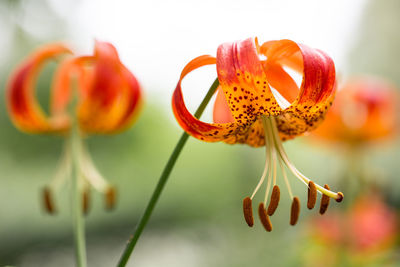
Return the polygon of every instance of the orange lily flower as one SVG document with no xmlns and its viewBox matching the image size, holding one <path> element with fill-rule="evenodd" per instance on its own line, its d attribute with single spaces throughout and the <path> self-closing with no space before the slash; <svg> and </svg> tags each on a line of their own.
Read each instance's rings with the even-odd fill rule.
<svg viewBox="0 0 400 267">
<path fill-rule="evenodd" d="M 7 89 L 7 105 L 10 117 L 15 126 L 22 131 L 30 133 L 49 133 L 62 135 L 70 137 L 73 127 L 77 125 L 79 136 L 91 134 L 112 134 L 123 130 L 132 124 L 138 112 L 142 97 L 139 83 L 133 75 L 121 62 L 114 46 L 109 43 L 96 41 L 95 45 L 94 54 L 89 56 L 74 56 L 72 51 L 63 44 L 50 44 L 42 47 L 27 58 L 14 72 L 9 81 Z M 100 174 L 95 167 L 81 140 L 79 140 L 79 170 L 84 206 L 87 205 L 89 184 L 106 195 L 107 206 L 112 207 L 115 196 L 114 189 Z M 51 92 L 50 115 L 45 114 L 35 97 L 35 84 L 41 69 L 47 61 L 62 58 L 53 79 Z M 51 185 L 44 190 L 45 207 L 50 212 L 55 211 L 51 196 L 51 191 L 59 187 L 69 175 L 71 168 L 71 150 L 66 146 L 57 174 Z M 69 104 L 73 104 L 74 112 L 69 112 Z"/>
<path fill-rule="evenodd" d="M 326 140 L 353 146 L 357 146 L 377 141 L 391 137 L 396 133 L 396 108 L 399 98 L 397 91 L 393 86 L 384 81 L 370 77 L 359 77 L 350 81 L 339 90 L 334 104 L 328 113 L 325 121 L 313 134 Z"/>
<path fill-rule="evenodd" d="M 280 190 L 276 182 L 277 162 L 280 167 L 292 201 L 290 225 L 295 225 L 298 219 L 300 208 L 300 202 L 298 197 L 293 197 L 292 191 L 284 169 L 284 165 L 299 179 L 309 187 L 308 208 L 313 209 L 317 196 L 317 191 L 323 194 L 321 210 L 325 212 L 330 197 L 338 201 L 343 200 L 343 194 L 330 191 L 328 186 L 323 187 L 316 184 L 296 169 L 289 159 L 282 145 L 282 141 L 292 139 L 316 128 L 323 120 L 328 109 L 332 103 L 335 92 L 335 70 L 333 60 L 322 51 L 288 40 L 270 41 L 259 45 L 256 38 L 250 38 L 243 41 L 221 44 L 218 49 L 216 58 L 206 55 L 198 57 L 189 62 L 183 70 L 179 81 L 172 98 L 172 105 L 175 117 L 182 128 L 189 134 L 198 139 L 209 142 L 222 141 L 229 144 L 241 143 L 256 147 L 265 146 L 267 157 L 263 174 L 251 197 L 246 197 L 243 202 L 243 210 L 246 222 L 249 226 L 253 226 L 252 200 L 267 176 L 267 187 L 264 199 L 260 204 L 258 209 L 261 222 L 267 231 L 271 231 L 272 227 L 269 216 L 274 213 L 278 205 L 280 197 Z M 181 87 L 181 81 L 190 72 L 200 67 L 216 63 L 219 85 L 213 112 L 214 123 L 205 123 L 195 118 L 187 109 L 184 103 Z M 303 76 L 302 84 L 298 86 L 293 78 L 287 73 L 288 68 Z M 266 206 L 272 180 L 273 186 L 270 203 L 267 210 Z"/>
</svg>

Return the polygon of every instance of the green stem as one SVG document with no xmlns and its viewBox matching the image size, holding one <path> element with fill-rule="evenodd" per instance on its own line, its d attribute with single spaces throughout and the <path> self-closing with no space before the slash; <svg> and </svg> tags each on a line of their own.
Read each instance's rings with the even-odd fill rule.
<svg viewBox="0 0 400 267">
<path fill-rule="evenodd" d="M 81 139 L 77 123 L 73 123 L 71 132 L 70 143 L 72 155 L 72 195 L 74 223 L 74 236 L 76 259 L 76 263 L 78 267 L 86 267 L 87 265 L 86 253 L 85 238 L 85 229 L 84 220 L 82 212 L 81 194 L 79 188 L 79 177 L 80 173 L 79 169 L 80 159 Z"/>
<path fill-rule="evenodd" d="M 158 183 L 155 188 L 150 200 L 144 212 L 135 229 L 133 234 L 129 240 L 123 253 L 117 266 L 120 267 L 126 266 L 126 265 L 133 250 L 143 230 L 148 222 L 156 204 L 165 185 L 174 166 L 176 161 L 180 154 L 189 136 L 185 131 L 180 138 L 167 163 L 159 179 Z M 216 79 L 211 86 L 207 94 L 201 103 L 194 115 L 196 118 L 200 118 L 205 108 L 219 85 L 218 79 Z"/>
</svg>

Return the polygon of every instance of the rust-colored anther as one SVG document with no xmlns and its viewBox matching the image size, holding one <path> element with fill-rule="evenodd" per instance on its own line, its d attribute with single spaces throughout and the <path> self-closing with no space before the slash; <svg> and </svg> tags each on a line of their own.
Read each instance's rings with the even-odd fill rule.
<svg viewBox="0 0 400 267">
<path fill-rule="evenodd" d="M 106 192 L 105 193 L 105 206 L 106 210 L 111 210 L 115 207 L 116 197 L 117 192 L 116 191 L 115 187 L 109 186 L 111 187 L 108 187 Z"/>
<path fill-rule="evenodd" d="M 251 197 L 247 197 L 243 199 L 243 212 L 245 220 L 249 227 L 251 227 L 254 225 L 254 221 L 252 209 L 252 200 L 249 198 Z"/>
<path fill-rule="evenodd" d="M 342 202 L 342 201 L 344 197 L 343 193 L 342 192 L 338 192 L 339 198 L 336 199 L 336 202 Z"/>
<path fill-rule="evenodd" d="M 310 181 L 308 185 L 308 195 L 307 208 L 311 210 L 312 209 L 313 209 L 316 203 L 317 199 L 317 190 L 315 185 L 314 182 Z"/>
<path fill-rule="evenodd" d="M 275 185 L 273 188 L 270 201 L 268 208 L 267 214 L 270 216 L 272 216 L 276 210 L 278 206 L 280 198 L 280 190 L 278 185 Z"/>
<path fill-rule="evenodd" d="M 320 208 L 319 212 L 322 216 L 325 213 L 329 205 L 330 199 L 331 198 L 324 194 L 322 194 Z M 330 187 L 326 184 L 325 183 L 324 188 L 330 190 Z"/>
<path fill-rule="evenodd" d="M 45 187 L 43 190 L 43 201 L 44 207 L 47 213 L 51 214 L 55 214 L 56 211 L 55 210 L 54 204 L 51 191 L 50 190 L 48 187 Z"/>
<path fill-rule="evenodd" d="M 90 191 L 88 190 L 84 190 L 82 194 L 82 202 L 83 212 L 86 216 L 88 214 L 90 205 Z"/>
<path fill-rule="evenodd" d="M 271 232 L 272 230 L 272 225 L 269 216 L 268 216 L 265 208 L 263 203 L 262 202 L 259 204 L 258 211 L 260 220 L 262 224 L 267 232 Z"/>
<path fill-rule="evenodd" d="M 297 222 L 299 217 L 300 211 L 300 202 L 298 197 L 294 197 L 292 203 L 291 208 L 290 225 L 294 226 Z"/>
</svg>

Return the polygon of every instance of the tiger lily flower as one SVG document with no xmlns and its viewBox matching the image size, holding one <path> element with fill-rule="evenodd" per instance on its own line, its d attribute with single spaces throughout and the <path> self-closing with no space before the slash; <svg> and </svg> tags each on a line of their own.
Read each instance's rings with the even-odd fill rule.
<svg viewBox="0 0 400 267">
<path fill-rule="evenodd" d="M 312 209 L 315 204 L 318 192 L 322 193 L 321 213 L 325 213 L 330 197 L 339 202 L 343 199 L 343 194 L 330 191 L 327 185 L 323 187 L 313 182 L 299 171 L 290 161 L 283 147 L 282 142 L 296 137 L 314 129 L 322 122 L 328 109 L 331 105 L 335 94 L 335 70 L 333 60 L 322 51 L 288 40 L 270 41 L 259 45 L 257 38 L 251 38 L 241 41 L 221 44 L 218 48 L 216 58 L 206 55 L 198 57 L 189 62 L 183 70 L 172 99 L 173 112 L 179 124 L 187 133 L 196 138 L 208 142 L 215 142 L 222 141 L 228 144 L 246 144 L 252 147 L 266 147 L 266 158 L 264 171 L 252 195 L 244 199 L 243 204 L 244 217 L 249 227 L 253 226 L 252 200 L 267 177 L 267 185 L 263 202 L 261 202 L 258 209 L 261 222 L 267 231 L 272 231 L 272 225 L 269 217 L 276 211 L 280 198 L 280 190 L 277 184 L 277 169 L 279 164 L 292 202 L 290 224 L 295 226 L 299 216 L 300 202 L 298 197 L 294 197 L 283 165 L 289 169 L 291 173 L 308 187 L 308 208 Z M 200 67 L 212 64 L 216 64 L 219 83 L 213 114 L 214 123 L 205 123 L 195 118 L 186 108 L 181 87 L 181 81 L 190 72 Z M 299 87 L 287 71 L 287 67 L 303 76 L 302 82 Z M 270 202 L 266 210 L 266 206 L 271 185 L 273 185 Z"/>
<path fill-rule="evenodd" d="M 119 132 L 129 127 L 136 117 L 140 106 L 142 95 L 139 83 L 130 71 L 121 63 L 117 51 L 113 45 L 109 43 L 97 41 L 95 44 L 94 55 L 77 56 L 66 46 L 62 44 L 50 44 L 42 47 L 33 53 L 21 64 L 16 69 L 9 80 L 7 88 L 7 106 L 10 117 L 14 125 L 23 132 L 38 134 L 54 134 L 67 137 L 65 149 L 57 172 L 53 181 L 44 191 L 44 204 L 48 212 L 53 213 L 55 209 L 52 199 L 52 191 L 59 188 L 70 175 L 73 158 L 69 144 L 74 126 L 78 129 L 78 167 L 80 186 L 82 194 L 83 206 L 87 211 L 89 189 L 90 185 L 106 196 L 106 207 L 112 208 L 115 198 L 115 189 L 103 178 L 94 165 L 83 141 L 83 137 L 92 134 L 111 134 Z M 59 64 L 52 81 L 50 103 L 50 114 L 46 114 L 40 106 L 35 96 L 35 84 L 41 69 L 48 61 L 57 59 Z"/>
<path fill-rule="evenodd" d="M 394 86 L 382 80 L 368 76 L 355 78 L 344 84 L 338 92 L 336 100 L 332 107 L 329 111 L 323 124 L 317 130 L 313 132 L 315 136 L 325 140 L 346 145 L 352 147 L 357 147 L 389 138 L 394 136 L 397 131 L 396 122 L 396 108 L 399 100 L 399 96 Z"/>
</svg>

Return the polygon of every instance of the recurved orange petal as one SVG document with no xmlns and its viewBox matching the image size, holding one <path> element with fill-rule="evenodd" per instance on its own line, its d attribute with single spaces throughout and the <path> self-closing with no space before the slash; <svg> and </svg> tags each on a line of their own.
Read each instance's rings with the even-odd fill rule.
<svg viewBox="0 0 400 267">
<path fill-rule="evenodd" d="M 67 47 L 61 44 L 50 44 L 39 49 L 35 52 L 16 69 L 12 75 L 7 86 L 7 105 L 10 116 L 15 126 L 24 132 L 37 133 L 58 132 L 65 131 L 68 127 L 68 122 L 65 117 L 51 116 L 47 116 L 41 108 L 35 96 L 35 85 L 40 70 L 48 60 L 64 55 L 72 53 Z"/>
<path fill-rule="evenodd" d="M 280 113 L 280 108 L 275 99 L 269 87 L 268 81 L 258 54 L 254 37 L 242 41 L 229 43 L 225 43 L 219 46 L 217 52 L 217 66 L 218 78 L 225 95 L 229 107 L 236 122 L 243 125 L 247 124 L 248 126 L 256 120 L 260 114 L 271 115 L 276 115 Z"/>
<path fill-rule="evenodd" d="M 92 57 L 80 57 L 74 58 L 67 59 L 60 63 L 54 78 L 51 95 L 51 113 L 55 116 L 60 117 L 64 117 L 69 121 L 68 106 L 71 103 L 74 92 L 76 91 L 76 98 L 75 104 L 78 103 L 78 99 L 86 95 L 85 89 L 88 87 L 93 75 L 93 70 L 84 66 L 89 62 L 92 61 Z M 75 90 L 79 88 L 81 90 Z"/>
<path fill-rule="evenodd" d="M 81 97 L 78 109 L 78 118 L 81 129 L 87 133 L 114 133 L 125 128 L 130 124 L 137 113 L 141 98 L 141 93 L 139 84 L 136 79 L 128 69 L 121 63 L 115 47 L 108 43 L 102 42 L 96 42 L 95 55 L 87 62 L 87 66 L 83 66 L 83 68 L 90 68 L 92 73 L 90 81 L 81 81 L 88 84 L 81 88 L 79 88 Z"/>
<path fill-rule="evenodd" d="M 185 67 L 182 72 L 172 98 L 172 108 L 175 116 L 177 120 L 180 125 L 186 132 L 195 137 L 201 140 L 212 142 L 220 141 L 230 139 L 229 134 L 235 131 L 237 127 L 234 123 L 206 123 L 199 120 L 192 115 L 187 109 L 185 105 L 182 92 L 181 83 L 182 79 L 189 73 L 194 70 L 203 66 L 208 65 L 215 64 L 216 60 L 215 58 L 210 56 L 205 55 L 196 58 L 189 62 Z"/>
<path fill-rule="evenodd" d="M 220 86 L 219 86 L 217 90 L 217 94 L 216 99 L 214 104 L 213 115 L 213 121 L 216 123 L 230 123 L 234 122 L 234 119 L 231 112 L 226 99 L 225 95 Z"/>
<path fill-rule="evenodd" d="M 279 41 L 270 41 L 265 45 L 261 45 L 260 51 L 267 57 L 265 64 L 269 83 L 275 87 L 282 96 L 286 96 L 288 100 L 292 100 L 294 95 L 293 91 L 297 92 L 297 96 L 292 102 L 288 101 L 290 104 L 277 118 L 277 124 L 280 135 L 283 140 L 290 139 L 305 132 L 315 129 L 323 120 L 328 109 L 331 105 L 334 98 L 336 86 L 335 75 L 335 68 L 332 59 L 323 52 L 289 40 L 281 40 Z M 287 76 L 283 67 L 287 67 L 291 68 L 295 71 L 302 71 L 303 79 L 299 90 Z M 276 72 L 277 65 L 281 67 L 278 74 Z"/>
<path fill-rule="evenodd" d="M 316 127 L 323 119 L 326 111 L 330 105 L 334 96 L 335 86 L 335 69 L 332 60 L 322 52 L 294 42 L 289 40 L 271 41 L 259 46 L 256 38 L 250 38 L 243 41 L 222 44 L 218 47 L 216 60 L 218 77 L 220 84 L 214 108 L 214 120 L 217 124 L 203 124 L 191 116 L 184 106 L 183 99 L 179 82 L 174 94 L 174 108 L 176 117 L 183 128 L 198 139 L 209 141 L 223 141 L 229 143 L 246 143 L 252 146 L 259 146 L 264 144 L 264 134 L 262 130 L 260 119 L 262 115 L 276 117 L 278 129 L 283 140 L 292 138 Z M 187 65 L 182 73 L 181 79 L 190 71 L 204 65 L 212 64 L 214 59 L 208 56 L 202 56 L 194 60 Z M 300 88 L 284 68 L 290 68 L 303 76 Z M 229 125 L 229 132 L 221 131 Z"/>
</svg>

